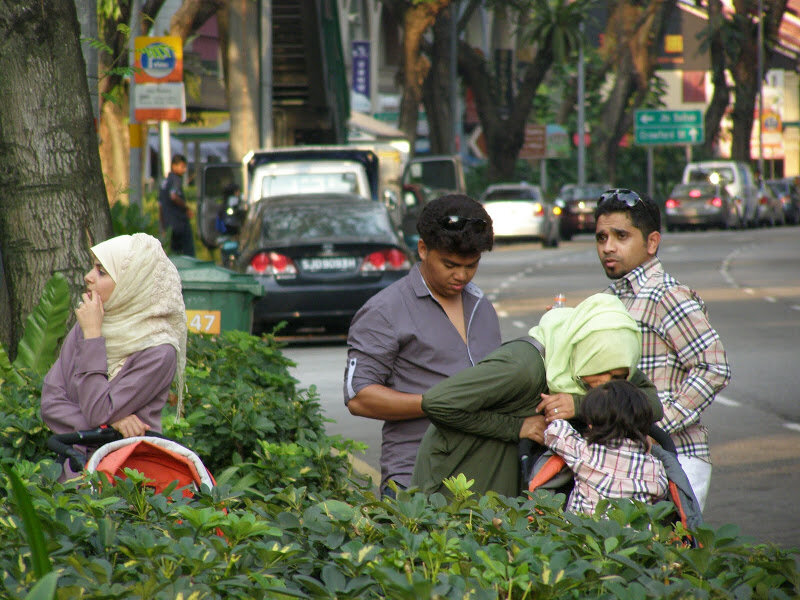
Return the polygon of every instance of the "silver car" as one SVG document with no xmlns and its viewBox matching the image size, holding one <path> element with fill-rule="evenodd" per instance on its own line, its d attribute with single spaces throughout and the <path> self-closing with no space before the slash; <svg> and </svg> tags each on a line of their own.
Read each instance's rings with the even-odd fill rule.
<svg viewBox="0 0 800 600">
<path fill-rule="evenodd" d="M 545 201 L 539 186 L 523 182 L 519 183 L 502 183 L 489 186 L 479 199 L 492 219 L 495 239 L 535 239 L 541 241 L 544 247 L 557 247 L 559 243 L 559 221 L 560 209 Z"/>
</svg>

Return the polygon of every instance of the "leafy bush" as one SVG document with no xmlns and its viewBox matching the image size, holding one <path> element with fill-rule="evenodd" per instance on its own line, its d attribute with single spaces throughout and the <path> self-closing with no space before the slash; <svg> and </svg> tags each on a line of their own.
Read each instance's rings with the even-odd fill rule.
<svg viewBox="0 0 800 600">
<path fill-rule="evenodd" d="M 449 482 L 454 494 L 450 503 L 441 495 L 400 492 L 397 500 L 378 500 L 370 493 L 355 492 L 337 499 L 320 497 L 303 488 L 290 487 L 267 494 L 238 491 L 224 483 L 191 499 L 167 489 L 170 499 L 142 489 L 142 477 L 132 471 L 113 488 L 97 481 L 59 484 L 52 461 L 17 465 L 30 493 L 48 546 L 53 571 L 58 574 L 58 598 L 419 598 L 793 598 L 800 590 L 797 567 L 788 552 L 769 546 L 746 546 L 731 526 L 696 532 L 703 545 L 695 550 L 672 542 L 673 530 L 660 523 L 669 506 L 621 502 L 609 503 L 604 518 L 563 514 L 559 499 L 540 492 L 535 500 L 470 495 L 463 477 Z M 22 524 L 12 501 L 0 506 L 0 559 L 4 572 L 0 596 L 21 599 L 36 580 L 30 547 L 21 534 Z"/>
</svg>

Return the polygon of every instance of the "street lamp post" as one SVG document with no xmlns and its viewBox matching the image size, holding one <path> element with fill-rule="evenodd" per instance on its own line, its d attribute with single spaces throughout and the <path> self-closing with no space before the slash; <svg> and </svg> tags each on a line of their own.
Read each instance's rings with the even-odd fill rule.
<svg viewBox="0 0 800 600">
<path fill-rule="evenodd" d="M 759 146 L 758 167 L 762 180 L 765 176 L 764 167 L 763 138 L 763 80 L 764 76 L 763 25 L 763 0 L 758 0 L 758 26 L 757 33 L 758 55 L 758 120 L 758 138 Z"/>
</svg>

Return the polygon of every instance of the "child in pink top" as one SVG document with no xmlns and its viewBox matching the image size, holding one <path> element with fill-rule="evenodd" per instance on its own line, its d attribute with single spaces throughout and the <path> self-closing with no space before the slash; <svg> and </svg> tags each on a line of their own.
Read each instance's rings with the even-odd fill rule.
<svg viewBox="0 0 800 600">
<path fill-rule="evenodd" d="M 567 504 L 566 510 L 592 514 L 601 498 L 630 498 L 645 502 L 654 502 L 665 498 L 668 487 L 666 472 L 662 463 L 649 452 L 648 432 L 653 420 L 652 410 L 642 392 L 626 380 L 613 380 L 589 391 L 580 406 L 578 416 L 588 427 L 583 437 L 566 421 L 559 419 L 551 422 L 544 433 L 545 444 L 563 458 L 574 474 L 575 485 Z"/>
</svg>

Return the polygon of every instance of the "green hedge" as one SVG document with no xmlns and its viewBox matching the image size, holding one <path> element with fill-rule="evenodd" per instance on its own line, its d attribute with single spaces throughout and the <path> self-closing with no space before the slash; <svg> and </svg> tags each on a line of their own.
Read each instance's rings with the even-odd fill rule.
<svg viewBox="0 0 800 600">
<path fill-rule="evenodd" d="M 185 419 L 175 422 L 172 407 L 163 418 L 168 434 L 199 454 L 217 479 L 217 486 L 188 498 L 169 490 L 163 495 L 152 494 L 135 471 L 112 487 L 91 478 L 62 484 L 57 481 L 60 470 L 42 445 L 47 434 L 38 420 L 37 378 L 0 385 L 0 414 L 5 432 L 0 461 L 8 472 L 0 486 L 0 598 L 146 598 L 150 599 L 261 598 L 796 598 L 800 593 L 800 577 L 793 553 L 770 545 L 755 545 L 740 538 L 734 525 L 694 532 L 702 548 L 689 548 L 676 541 L 683 533 L 664 522 L 671 506 L 618 502 L 608 504 L 602 518 L 563 514 L 560 498 L 541 493 L 533 500 L 473 495 L 463 475 L 448 482 L 450 498 L 400 491 L 397 500 L 380 500 L 351 470 L 346 454 L 360 449 L 354 442 L 326 436 L 316 390 L 299 390 L 276 340 L 231 331 L 216 337 L 190 336 Z M 25 485 L 12 494 L 11 478 L 15 473 Z M 45 544 L 36 543 L 38 530 Z M 53 570 L 46 576 L 42 564 Z"/>
</svg>

